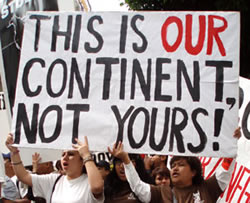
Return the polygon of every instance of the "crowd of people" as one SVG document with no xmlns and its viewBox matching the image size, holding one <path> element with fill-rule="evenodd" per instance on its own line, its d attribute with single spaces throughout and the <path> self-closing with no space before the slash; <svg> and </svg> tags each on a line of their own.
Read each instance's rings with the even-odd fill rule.
<svg viewBox="0 0 250 203">
<path fill-rule="evenodd" d="M 202 175 L 202 166 L 199 157 L 181 156 L 153 155 L 129 154 L 123 150 L 123 145 L 121 142 L 114 144 L 113 148 L 108 148 L 109 153 L 113 155 L 112 163 L 102 160 L 96 163 L 90 153 L 87 136 L 83 142 L 76 140 L 76 144 L 72 144 L 72 150 L 67 150 L 63 151 L 60 161 L 41 163 L 41 156 L 37 153 L 32 154 L 32 166 L 24 166 L 21 159 L 18 148 L 12 146 L 13 142 L 13 135 L 8 135 L 6 145 L 10 152 L 2 156 L 0 160 L 1 165 L 0 172 L 0 202 L 12 202 L 69 203 L 76 203 L 80 202 L 95 203 L 103 202 L 108 203 L 138 203 L 142 202 L 163 203 L 177 202 L 182 203 L 211 203 L 216 202 L 227 186 L 230 180 L 234 163 L 233 158 L 224 158 L 222 163 L 213 176 L 205 181 Z M 240 127 L 234 131 L 234 137 L 240 138 Z M 5 170 L 5 174 L 1 173 Z"/>
</svg>

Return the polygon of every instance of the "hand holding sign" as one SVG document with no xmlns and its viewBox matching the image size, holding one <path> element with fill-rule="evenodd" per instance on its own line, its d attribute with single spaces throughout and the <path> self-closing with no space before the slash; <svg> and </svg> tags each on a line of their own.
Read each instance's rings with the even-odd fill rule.
<svg viewBox="0 0 250 203">
<path fill-rule="evenodd" d="M 19 151 L 17 147 L 15 147 L 12 146 L 14 143 L 13 135 L 11 134 L 10 133 L 7 137 L 7 138 L 5 143 L 7 147 L 10 151 L 12 153 L 20 152 Z"/>
<path fill-rule="evenodd" d="M 119 141 L 118 144 L 114 144 L 112 150 L 108 147 L 108 149 L 109 153 L 113 155 L 113 156 L 119 158 L 117 159 L 121 159 L 125 164 L 128 164 L 130 161 L 128 154 L 128 153 L 123 150 L 123 145 L 121 141 Z"/>
<path fill-rule="evenodd" d="M 72 145 L 74 149 L 76 149 L 79 153 L 80 155 L 83 159 L 87 157 L 90 157 L 91 155 L 89 151 L 88 140 L 86 136 L 84 136 L 84 142 L 79 141 L 81 140 L 76 139 L 77 144 L 74 144 Z"/>
<path fill-rule="evenodd" d="M 42 158 L 41 158 L 39 153 L 35 152 L 36 153 L 32 154 L 32 173 L 37 173 L 38 169 L 38 165 Z"/>
<path fill-rule="evenodd" d="M 241 127 L 238 127 L 234 132 L 233 137 L 239 139 L 240 139 L 241 135 Z"/>
</svg>

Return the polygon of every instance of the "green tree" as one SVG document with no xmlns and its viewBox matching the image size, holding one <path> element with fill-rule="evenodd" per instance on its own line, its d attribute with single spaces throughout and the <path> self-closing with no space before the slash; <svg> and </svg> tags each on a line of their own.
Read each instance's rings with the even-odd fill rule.
<svg viewBox="0 0 250 203">
<path fill-rule="evenodd" d="M 250 78 L 250 26 L 249 22 L 250 18 L 250 0 L 216 0 L 212 1 L 204 0 L 125 0 L 123 4 L 127 5 L 132 10 L 146 10 L 153 11 L 151 10 L 168 11 L 184 10 L 201 11 L 239 11 L 241 15 L 241 38 L 240 59 L 240 75 L 244 77 Z"/>
</svg>

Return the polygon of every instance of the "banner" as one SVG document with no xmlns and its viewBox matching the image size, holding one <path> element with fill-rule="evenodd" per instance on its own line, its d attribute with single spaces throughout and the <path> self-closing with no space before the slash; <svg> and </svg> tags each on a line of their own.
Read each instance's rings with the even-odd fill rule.
<svg viewBox="0 0 250 203">
<path fill-rule="evenodd" d="M 16 99 L 12 126 L 16 144 L 21 147 L 69 149 L 77 137 L 82 140 L 84 135 L 88 136 L 92 151 L 107 151 L 107 146 L 118 141 L 123 141 L 126 151 L 140 153 L 163 154 L 174 154 L 204 156 L 222 156 L 231 157 L 236 155 L 236 140 L 232 138 L 231 134 L 238 125 L 238 86 L 239 64 L 239 13 L 233 12 L 132 12 L 87 13 L 69 12 L 59 13 L 47 12 L 33 13 L 28 14 L 26 18 L 21 58 L 18 77 Z"/>
</svg>

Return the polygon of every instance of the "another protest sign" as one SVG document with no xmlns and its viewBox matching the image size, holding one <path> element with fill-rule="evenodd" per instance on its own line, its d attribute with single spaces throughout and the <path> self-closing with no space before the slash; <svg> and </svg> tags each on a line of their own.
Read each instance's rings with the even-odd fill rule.
<svg viewBox="0 0 250 203">
<path fill-rule="evenodd" d="M 233 12 L 140 12 L 78 13 L 68 12 L 60 13 L 29 13 L 26 19 L 19 73 L 16 99 L 13 121 L 13 132 L 15 136 L 15 143 L 22 147 L 30 147 L 68 149 L 78 139 L 87 134 L 92 151 L 106 151 L 107 146 L 118 141 L 123 141 L 126 151 L 140 153 L 196 155 L 203 156 L 222 156 L 231 157 L 236 155 L 236 140 L 230 136 L 238 124 L 238 86 L 239 64 L 239 13 Z"/>
<path fill-rule="evenodd" d="M 250 96 L 249 92 L 250 86 L 250 80 L 240 77 L 240 108 L 239 113 L 240 117 L 239 126 L 241 126 L 242 131 L 242 135 L 238 142 L 238 148 L 236 161 L 237 161 L 229 184 L 222 198 L 218 202 L 222 203 L 245 202 L 250 202 L 250 193 L 248 192 L 250 188 L 249 184 L 250 178 L 250 161 L 249 157 L 250 157 L 249 151 L 250 145 L 249 139 L 247 139 L 250 125 L 249 117 L 250 113 L 248 108 L 250 101 Z M 205 179 L 211 177 L 220 166 L 222 162 L 222 158 L 201 157 L 201 160 L 203 168 L 203 172 Z"/>
<path fill-rule="evenodd" d="M 238 147 L 236 163 L 232 177 L 228 187 L 224 194 L 223 198 L 222 198 L 221 202 L 226 202 L 230 203 L 237 202 L 250 202 L 250 192 L 249 194 L 250 186 L 250 150 L 249 152 L 250 146 L 250 91 L 249 93 L 250 85 L 250 80 L 240 77 L 240 92 L 241 98 L 239 116 L 240 114 L 240 124 L 242 132 L 242 135 L 238 142 Z"/>
<path fill-rule="evenodd" d="M 14 104 L 15 91 L 16 85 L 18 68 L 20 56 L 20 50 L 22 38 L 23 30 L 23 25 L 24 17 L 27 11 L 46 10 L 46 11 L 50 10 L 57 11 L 58 9 L 58 5 L 57 0 L 44 1 L 28 0 L 6 0 L 4 1 L 0 1 L 0 51 L 3 56 L 3 68 L 1 63 L 0 66 L 0 71 L 2 78 L 5 78 L 6 84 L 3 85 L 6 86 L 5 95 L 9 96 L 6 98 L 7 106 L 12 107 L 9 109 L 7 109 L 10 113 Z"/>
<path fill-rule="evenodd" d="M 113 156 L 108 152 L 94 152 L 96 153 L 92 153 L 92 156 L 94 160 L 96 163 L 102 160 L 106 161 L 111 163 L 113 159 Z"/>
</svg>

